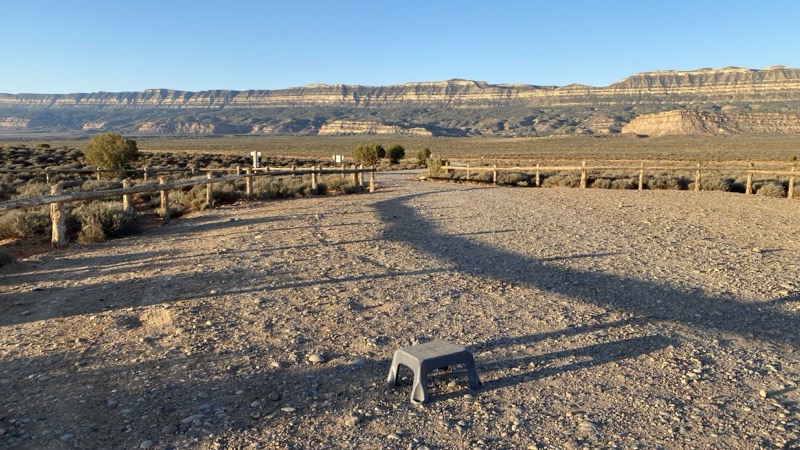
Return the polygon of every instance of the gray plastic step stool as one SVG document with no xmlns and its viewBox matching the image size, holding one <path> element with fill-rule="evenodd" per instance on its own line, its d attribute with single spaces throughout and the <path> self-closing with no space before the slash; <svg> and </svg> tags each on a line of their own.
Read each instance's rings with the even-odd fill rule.
<svg viewBox="0 0 800 450">
<path fill-rule="evenodd" d="M 480 389 L 481 385 L 477 373 L 472 353 L 463 347 L 447 341 L 436 340 L 431 342 L 407 347 L 403 347 L 395 352 L 392 363 L 386 383 L 388 387 L 395 387 L 399 363 L 409 367 L 414 373 L 414 381 L 410 397 L 412 402 L 428 403 L 429 398 L 428 393 L 427 374 L 437 369 L 460 364 L 466 365 L 468 373 L 470 390 Z"/>
</svg>

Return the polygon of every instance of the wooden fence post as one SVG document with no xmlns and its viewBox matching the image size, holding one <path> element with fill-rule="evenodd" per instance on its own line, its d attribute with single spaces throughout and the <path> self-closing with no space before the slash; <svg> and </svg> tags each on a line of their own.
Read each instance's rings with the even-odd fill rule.
<svg viewBox="0 0 800 450">
<path fill-rule="evenodd" d="M 465 180 L 468 181 L 469 181 L 470 175 L 470 166 L 468 163 L 466 166 L 466 176 Z"/>
<path fill-rule="evenodd" d="M 745 193 L 748 194 L 753 194 L 753 170 L 754 164 L 750 162 L 750 171 L 748 171 L 746 183 Z"/>
<path fill-rule="evenodd" d="M 246 196 L 248 199 L 252 199 L 253 195 L 253 176 L 252 178 L 253 169 L 252 169 L 248 167 L 246 170 Z"/>
<path fill-rule="evenodd" d="M 370 171 L 369 188 L 369 192 L 374 194 L 375 190 L 375 167 L 373 164 L 372 169 L 371 173 Z"/>
<path fill-rule="evenodd" d="M 363 188 L 364 184 L 364 174 L 363 169 L 364 171 L 364 165 L 360 164 L 358 168 L 359 168 L 358 177 L 358 186 Z"/>
<path fill-rule="evenodd" d="M 643 178 L 644 174 L 643 163 L 644 162 L 640 163 L 640 169 L 638 183 L 638 190 L 641 191 L 643 190 Z"/>
<path fill-rule="evenodd" d="M 66 243 L 66 235 L 65 216 L 63 212 L 63 202 L 57 202 L 50 205 L 50 212 L 52 225 L 51 244 L 53 248 L 63 247 Z M 51 187 L 51 195 L 59 195 L 63 194 L 63 181 L 61 181 Z"/>
<path fill-rule="evenodd" d="M 794 192 L 795 172 L 796 168 L 794 164 L 791 169 L 791 171 L 789 179 L 789 183 L 788 187 L 787 198 L 792 199 L 794 196 Z"/>
<path fill-rule="evenodd" d="M 358 186 L 358 176 L 357 167 L 354 163 L 353 166 L 353 171 L 351 175 L 351 181 L 354 186 Z"/>
<path fill-rule="evenodd" d="M 342 163 L 341 168 L 342 171 L 341 176 L 342 179 L 345 179 L 345 173 L 346 167 L 344 163 Z"/>
<path fill-rule="evenodd" d="M 493 185 L 497 185 L 497 167 L 496 163 L 493 167 L 493 181 L 492 179 Z"/>
<path fill-rule="evenodd" d="M 291 172 L 292 170 L 291 178 L 295 178 L 296 176 L 296 165 L 292 165 Z"/>
<path fill-rule="evenodd" d="M 47 183 L 49 184 L 51 180 L 50 175 L 50 169 L 48 166 L 45 170 L 46 182 Z"/>
<path fill-rule="evenodd" d="M 695 192 L 700 192 L 701 190 L 701 163 L 697 162 L 697 168 L 695 176 Z"/>
<path fill-rule="evenodd" d="M 170 220 L 170 213 L 168 193 L 168 189 L 162 189 L 160 191 L 161 209 L 163 214 L 162 219 L 162 224 L 168 224 Z M 159 184 L 166 184 L 166 178 L 162 176 L 163 177 L 159 177 Z"/>
<path fill-rule="evenodd" d="M 123 194 L 122 199 L 123 209 L 127 211 L 131 210 L 132 208 L 131 194 Z M 131 187 L 131 179 L 127 178 L 122 181 L 122 188 L 125 189 Z"/>
<path fill-rule="evenodd" d="M 206 203 L 209 207 L 213 205 L 214 201 L 213 196 L 213 183 L 208 183 L 206 186 Z M 206 178 L 210 180 L 214 177 L 213 176 L 212 172 L 208 172 Z"/>
<path fill-rule="evenodd" d="M 587 176 L 586 161 L 582 161 L 581 175 L 580 184 L 580 188 L 585 189 L 587 184 Z"/>
<path fill-rule="evenodd" d="M 537 168 L 535 174 L 535 186 L 537 187 L 541 187 L 541 179 L 539 167 L 539 165 L 537 162 L 536 166 Z"/>
<path fill-rule="evenodd" d="M 95 170 L 96 176 L 96 180 L 99 181 L 101 180 L 101 173 L 99 168 Z"/>
<path fill-rule="evenodd" d="M 241 166 L 237 165 L 236 168 L 236 175 L 241 175 Z"/>
<path fill-rule="evenodd" d="M 316 171 L 318 166 L 314 165 L 316 166 L 312 166 L 311 177 L 311 193 L 315 195 L 319 193 L 318 190 L 318 180 Z"/>
<path fill-rule="evenodd" d="M 149 177 L 149 167 L 147 166 L 146 165 L 143 169 L 143 179 L 146 183 L 148 181 Z"/>
</svg>

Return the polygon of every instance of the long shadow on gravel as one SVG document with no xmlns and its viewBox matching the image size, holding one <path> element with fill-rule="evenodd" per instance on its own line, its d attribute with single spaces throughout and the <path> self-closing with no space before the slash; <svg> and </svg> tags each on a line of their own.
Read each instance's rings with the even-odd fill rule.
<svg viewBox="0 0 800 450">
<path fill-rule="evenodd" d="M 719 298 L 696 292 L 684 291 L 649 281 L 550 265 L 544 260 L 523 257 L 458 236 L 444 234 L 433 224 L 418 215 L 415 210 L 405 204 L 408 200 L 433 193 L 408 195 L 378 202 L 374 206 L 385 224 L 384 239 L 404 242 L 421 252 L 430 254 L 453 265 L 454 269 L 495 279 L 507 283 L 519 283 L 612 310 L 623 311 L 651 321 L 675 321 L 700 329 L 712 329 L 775 342 L 783 342 L 798 348 L 798 321 L 777 309 L 782 302 L 798 300 L 793 296 L 768 303 L 750 304 L 735 298 Z"/>
</svg>

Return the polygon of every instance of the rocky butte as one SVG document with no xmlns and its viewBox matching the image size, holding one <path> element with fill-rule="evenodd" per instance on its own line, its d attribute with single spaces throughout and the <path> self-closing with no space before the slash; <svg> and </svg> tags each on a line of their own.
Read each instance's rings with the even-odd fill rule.
<svg viewBox="0 0 800 450">
<path fill-rule="evenodd" d="M 417 82 L 391 86 L 315 85 L 286 89 L 237 91 L 219 90 L 196 92 L 156 89 L 139 92 L 56 94 L 0 94 L 0 134 L 121 132 L 136 135 L 214 135 L 248 134 L 312 135 L 359 134 L 492 136 L 601 135 L 628 133 L 654 136 L 676 134 L 791 133 L 800 132 L 800 69 L 772 66 L 760 70 L 734 67 L 688 71 L 673 70 L 639 73 L 602 88 L 575 84 L 564 86 L 507 85 L 457 79 L 440 82 Z"/>
</svg>

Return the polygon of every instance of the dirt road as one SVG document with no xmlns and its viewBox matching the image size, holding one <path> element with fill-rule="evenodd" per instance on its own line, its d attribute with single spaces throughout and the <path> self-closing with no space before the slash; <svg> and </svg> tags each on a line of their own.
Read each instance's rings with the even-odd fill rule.
<svg viewBox="0 0 800 450">
<path fill-rule="evenodd" d="M 719 192 L 631 191 L 508 188 L 417 182 L 409 173 L 380 174 L 383 188 L 374 194 L 241 204 L 207 211 L 137 236 L 60 251 L 0 268 L 0 448 L 553 448 L 798 448 L 800 397 L 800 202 Z M 392 353 L 401 346 L 435 339 L 451 340 L 472 349 L 484 388 L 470 392 L 463 370 L 430 377 L 431 403 L 421 407 L 409 403 L 410 371 L 400 371 L 405 384 L 393 390 L 383 387 Z"/>
</svg>

